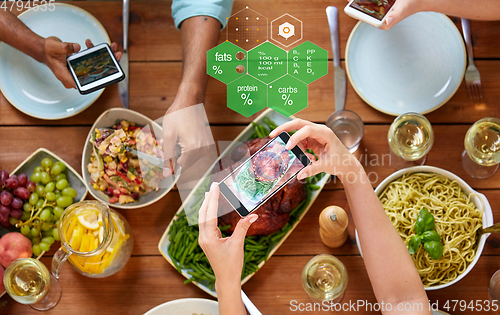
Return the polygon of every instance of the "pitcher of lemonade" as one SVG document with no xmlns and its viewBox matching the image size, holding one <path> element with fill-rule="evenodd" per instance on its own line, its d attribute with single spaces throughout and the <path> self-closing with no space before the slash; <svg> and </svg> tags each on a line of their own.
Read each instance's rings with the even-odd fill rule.
<svg viewBox="0 0 500 315">
<path fill-rule="evenodd" d="M 62 265 L 67 260 L 78 273 L 91 278 L 101 278 L 109 276 L 120 270 L 126 263 L 132 254 L 133 240 L 129 223 L 118 213 L 112 210 L 106 205 L 97 201 L 82 201 L 69 206 L 63 213 L 59 221 L 59 234 L 62 246 L 55 254 L 52 261 L 52 275 L 58 279 Z"/>
</svg>

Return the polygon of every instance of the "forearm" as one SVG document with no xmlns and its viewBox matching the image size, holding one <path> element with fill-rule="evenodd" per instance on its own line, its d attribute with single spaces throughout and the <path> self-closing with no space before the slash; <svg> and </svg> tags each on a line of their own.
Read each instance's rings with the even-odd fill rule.
<svg viewBox="0 0 500 315">
<path fill-rule="evenodd" d="M 190 102 L 182 105 L 189 106 L 204 102 L 208 80 L 206 68 L 206 61 L 207 51 L 217 45 L 221 28 L 221 24 L 218 20 L 211 17 L 201 16 L 197 16 L 186 19 L 181 25 L 183 56 L 183 67 L 182 78 L 178 93 L 178 97 L 182 97 L 184 102 Z"/>
<path fill-rule="evenodd" d="M 220 285 L 217 281 L 215 286 L 218 298 L 219 308 L 219 313 L 222 315 L 246 315 L 247 313 L 241 297 L 241 286 L 239 282 L 233 285 L 225 284 Z"/>
<path fill-rule="evenodd" d="M 10 12 L 4 10 L 0 10 L 0 40 L 30 56 L 40 62 L 44 62 L 44 38 L 31 31 L 26 25 Z"/>
<path fill-rule="evenodd" d="M 404 243 L 386 214 L 368 179 L 364 170 L 358 161 L 354 159 L 349 170 L 350 175 L 345 173 L 339 177 L 342 180 L 359 238 L 366 268 L 378 302 L 391 303 L 395 309 L 398 303 L 421 303 L 425 311 L 428 311 L 428 300 L 417 271 Z"/>
<path fill-rule="evenodd" d="M 431 11 L 443 13 L 447 15 L 455 16 L 475 20 L 500 20 L 500 1 L 496 0 L 420 0 L 423 5 L 421 11 Z"/>
</svg>

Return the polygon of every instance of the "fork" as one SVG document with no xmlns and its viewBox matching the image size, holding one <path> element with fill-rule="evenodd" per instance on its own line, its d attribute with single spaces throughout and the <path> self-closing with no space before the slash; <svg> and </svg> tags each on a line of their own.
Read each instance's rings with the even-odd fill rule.
<svg viewBox="0 0 500 315">
<path fill-rule="evenodd" d="M 470 25 L 469 20 L 462 18 L 461 21 L 463 31 L 467 49 L 468 59 L 468 66 L 465 73 L 465 81 L 470 99 L 475 99 L 482 98 L 482 88 L 481 83 L 480 74 L 477 68 L 474 64 L 473 58 L 472 37 L 471 39 Z"/>
</svg>

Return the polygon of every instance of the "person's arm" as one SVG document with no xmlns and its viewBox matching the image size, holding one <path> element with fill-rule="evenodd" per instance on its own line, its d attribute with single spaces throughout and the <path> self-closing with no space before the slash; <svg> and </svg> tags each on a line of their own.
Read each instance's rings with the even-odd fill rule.
<svg viewBox="0 0 500 315">
<path fill-rule="evenodd" d="M 47 65 L 61 83 L 67 88 L 76 88 L 76 84 L 67 67 L 66 62 L 66 58 L 81 49 L 80 44 L 63 42 L 58 37 L 52 37 L 44 38 L 38 35 L 28 28 L 24 23 L 11 13 L 5 10 L 0 10 L 0 40 L 28 55 L 38 61 Z M 117 59 L 120 59 L 122 53 L 116 53 L 117 46 L 114 42 L 111 47 L 114 52 Z M 87 40 L 86 44 L 89 48 L 93 46 L 90 40 Z"/>
<path fill-rule="evenodd" d="M 386 18 L 386 23 L 380 28 L 388 30 L 389 29 L 405 18 L 415 13 L 425 11 L 432 11 L 473 20 L 500 20 L 500 1 L 496 0 L 483 0 L 479 1 L 475 0 L 397 0 L 392 10 Z"/>
<path fill-rule="evenodd" d="M 251 224 L 257 220 L 257 214 L 252 214 L 239 221 L 231 237 L 222 238 L 221 232 L 218 227 L 218 203 L 220 191 L 217 183 L 213 183 L 210 190 L 207 194 L 199 212 L 199 244 L 205 253 L 210 263 L 216 278 L 215 289 L 217 293 L 219 305 L 219 313 L 222 315 L 247 315 L 246 310 L 241 297 L 241 275 L 243 267 L 244 257 L 244 242 L 246 234 Z"/>
<path fill-rule="evenodd" d="M 413 312 L 405 312 L 405 314 L 419 313 L 419 309 L 428 314 L 429 310 L 428 299 L 423 286 L 412 259 L 405 244 L 385 212 L 382 205 L 377 197 L 365 172 L 358 160 L 353 157 L 346 174 L 339 177 L 343 184 L 355 226 L 356 226 L 366 268 L 377 300 L 386 303 L 390 303 L 394 312 L 397 312 L 398 303 L 403 306 L 408 303 L 414 307 Z M 345 177 L 349 172 L 356 175 L 356 181 L 352 181 L 352 174 L 347 181 Z"/>
<path fill-rule="evenodd" d="M 201 103 L 203 103 L 205 98 L 208 79 L 206 72 L 206 61 L 207 51 L 217 45 L 221 28 L 221 23 L 215 18 L 204 16 L 197 16 L 186 19 L 182 22 L 181 26 L 183 67 L 182 72 L 182 77 L 175 101 L 172 105 L 173 107 L 182 108 Z"/>
<path fill-rule="evenodd" d="M 305 149 L 312 149 L 320 158 L 302 170 L 296 177 L 300 179 L 317 174 L 324 171 L 337 176 L 343 183 L 355 225 L 357 229 L 365 265 L 376 297 L 378 302 L 391 303 L 393 312 L 398 313 L 397 309 L 398 303 L 415 305 L 415 311 L 398 312 L 406 314 L 431 314 L 426 293 L 413 261 L 404 243 L 385 212 L 369 181 L 364 169 L 359 162 L 345 147 L 329 128 L 323 125 L 317 125 L 300 119 L 296 119 L 278 127 L 271 132 L 271 137 L 277 136 L 280 132 L 298 130 L 290 138 L 286 146 L 288 150 L 299 144 Z M 385 309 L 384 314 L 391 313 Z"/>
<path fill-rule="evenodd" d="M 172 15 L 176 26 L 181 30 L 182 44 L 182 56 L 183 62 L 182 77 L 177 94 L 172 104 L 168 109 L 163 119 L 163 125 L 169 128 L 163 128 L 163 157 L 165 162 L 163 175 L 167 177 L 178 169 L 176 163 L 185 170 L 197 163 L 200 158 L 206 155 L 207 147 L 213 144 L 213 140 L 203 127 L 205 123 L 205 113 L 198 115 L 196 110 L 188 110 L 192 106 L 204 103 L 208 79 L 206 64 L 207 51 L 217 45 L 221 29 L 225 26 L 231 11 L 233 0 L 174 0 L 172 4 Z M 177 160 L 176 148 L 177 144 L 180 148 L 180 155 Z M 194 174 L 200 171 L 193 171 Z"/>
</svg>

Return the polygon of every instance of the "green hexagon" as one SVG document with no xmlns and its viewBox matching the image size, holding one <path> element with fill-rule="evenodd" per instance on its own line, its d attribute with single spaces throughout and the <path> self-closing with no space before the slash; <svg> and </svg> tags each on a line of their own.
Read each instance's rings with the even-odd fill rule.
<svg viewBox="0 0 500 315">
<path fill-rule="evenodd" d="M 307 41 L 302 44 L 289 51 L 288 56 L 288 62 L 289 66 L 288 73 L 300 80 L 308 84 L 320 78 L 328 73 L 328 52 L 322 48 L 308 41 Z"/>
<path fill-rule="evenodd" d="M 249 75 L 245 75 L 227 86 L 227 103 L 228 107 L 246 117 L 248 117 L 267 107 L 268 92 L 267 91 L 267 85 Z"/>
<path fill-rule="evenodd" d="M 230 42 L 226 41 L 207 51 L 207 74 L 217 79 L 226 84 L 227 84 L 246 74 L 247 70 L 247 52 L 241 48 Z M 243 53 L 237 56 L 239 52 Z M 238 60 L 239 57 L 242 60 Z"/>
<path fill-rule="evenodd" d="M 269 42 L 266 42 L 248 51 L 248 73 L 258 79 L 266 83 L 269 83 L 286 74 L 287 72 L 287 52 L 273 44 Z"/>
<path fill-rule="evenodd" d="M 268 106 L 274 110 L 288 117 L 306 108 L 308 101 L 308 90 L 307 85 L 303 82 L 287 74 L 268 85 Z"/>
</svg>

